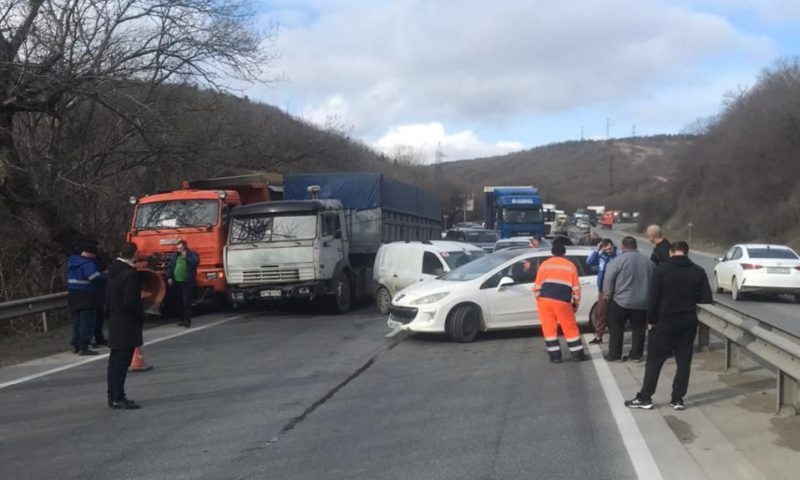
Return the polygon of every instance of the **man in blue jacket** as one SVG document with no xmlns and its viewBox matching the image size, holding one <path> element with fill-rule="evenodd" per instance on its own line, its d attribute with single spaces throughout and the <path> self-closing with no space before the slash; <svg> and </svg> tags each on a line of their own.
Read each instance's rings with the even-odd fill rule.
<svg viewBox="0 0 800 480">
<path fill-rule="evenodd" d="M 168 285 L 177 288 L 179 293 L 180 317 L 179 325 L 187 327 L 191 327 L 191 306 L 193 299 L 196 275 L 196 271 L 199 264 L 199 256 L 194 252 L 190 250 L 185 240 L 181 240 L 178 245 L 178 251 L 174 253 L 170 256 L 169 262 L 166 274 Z"/>
<path fill-rule="evenodd" d="M 98 249 L 96 244 L 88 243 L 81 250 L 81 254 L 74 254 L 69 257 L 67 264 L 67 281 L 68 303 L 73 321 L 73 334 L 71 343 L 75 352 L 83 356 L 88 355 L 97 355 L 96 351 L 88 349 L 94 333 L 99 301 L 98 289 L 105 283 L 105 275 L 100 270 L 96 260 Z"/>
<path fill-rule="evenodd" d="M 587 266 L 597 266 L 597 275 L 598 297 L 593 322 L 595 338 L 588 343 L 597 344 L 602 343 L 602 339 L 606 329 L 607 321 L 607 306 L 603 292 L 603 281 L 606 267 L 609 262 L 618 255 L 616 247 L 611 239 L 606 238 L 601 240 L 596 250 L 592 252 L 586 261 Z"/>
</svg>

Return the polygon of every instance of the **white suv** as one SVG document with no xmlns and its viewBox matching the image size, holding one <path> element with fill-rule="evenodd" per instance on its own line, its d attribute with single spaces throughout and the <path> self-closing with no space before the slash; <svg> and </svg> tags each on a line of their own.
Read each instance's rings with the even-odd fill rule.
<svg viewBox="0 0 800 480">
<path fill-rule="evenodd" d="M 382 245 L 377 253 L 373 269 L 374 293 L 376 304 L 381 313 L 388 313 L 392 298 L 397 292 L 410 285 L 423 281 L 435 278 L 440 275 L 483 256 L 485 252 L 481 249 L 473 245 L 459 242 L 433 240 L 435 241 L 395 242 Z"/>
</svg>

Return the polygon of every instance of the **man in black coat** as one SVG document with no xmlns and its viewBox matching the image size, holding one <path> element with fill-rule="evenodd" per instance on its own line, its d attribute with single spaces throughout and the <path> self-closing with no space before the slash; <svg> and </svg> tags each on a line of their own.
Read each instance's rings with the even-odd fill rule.
<svg viewBox="0 0 800 480">
<path fill-rule="evenodd" d="M 694 341 L 698 325 L 697 304 L 712 303 L 712 294 L 705 270 L 691 261 L 688 257 L 689 245 L 682 240 L 672 244 L 668 261 L 657 266 L 652 280 L 648 312 L 649 336 L 646 368 L 642 388 L 635 398 L 624 403 L 631 408 L 653 409 L 652 396 L 655 391 L 662 366 L 670 356 L 675 355 L 677 369 L 672 388 L 671 406 L 676 410 L 685 409 L 683 398 L 687 394 Z"/>
<path fill-rule="evenodd" d="M 113 261 L 108 274 L 107 304 L 109 312 L 108 323 L 109 333 L 108 344 L 110 350 L 108 369 L 108 404 L 113 409 L 135 409 L 140 408 L 138 404 L 126 398 L 124 387 L 128 369 L 135 349 L 143 344 L 143 311 L 141 301 L 141 286 L 138 273 L 133 263 L 137 247 L 131 243 L 125 243 L 122 248 L 120 257 Z"/>
</svg>

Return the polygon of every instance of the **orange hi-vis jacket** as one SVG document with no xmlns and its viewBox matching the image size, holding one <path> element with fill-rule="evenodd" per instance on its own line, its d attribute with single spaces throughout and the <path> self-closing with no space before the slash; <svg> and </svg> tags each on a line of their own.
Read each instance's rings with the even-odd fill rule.
<svg viewBox="0 0 800 480">
<path fill-rule="evenodd" d="M 563 257 L 552 257 L 539 265 L 534 285 L 533 291 L 536 298 L 547 298 L 573 304 L 577 307 L 580 303 L 581 295 L 580 283 L 576 267 L 572 262 Z"/>
</svg>

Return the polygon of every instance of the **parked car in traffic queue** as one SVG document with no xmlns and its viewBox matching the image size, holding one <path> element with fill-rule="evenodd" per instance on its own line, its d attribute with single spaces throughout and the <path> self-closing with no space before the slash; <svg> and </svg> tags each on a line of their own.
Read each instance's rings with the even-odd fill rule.
<svg viewBox="0 0 800 480">
<path fill-rule="evenodd" d="M 396 293 L 412 284 L 433 279 L 451 270 L 486 255 L 484 250 L 471 244 L 459 242 L 432 240 L 434 241 L 394 242 L 382 245 L 378 250 L 373 268 L 374 296 L 378 310 L 384 314 L 388 313 L 392 298 Z"/>
<path fill-rule="evenodd" d="M 721 293 L 727 290 L 731 292 L 732 300 L 737 301 L 742 300 L 742 295 L 750 292 L 772 294 L 786 294 L 793 295 L 795 302 L 800 303 L 800 256 L 790 247 L 783 245 L 759 244 L 741 244 L 732 246 L 724 257 L 718 259 L 719 263 L 714 267 L 714 280 L 716 292 Z"/>
<path fill-rule="evenodd" d="M 529 328 L 540 324 L 535 298 L 532 291 L 533 283 L 539 264 L 551 256 L 549 249 L 512 249 L 499 251 L 452 270 L 434 280 L 413 285 L 399 292 L 393 299 L 387 324 L 390 328 L 415 332 L 445 333 L 452 340 L 463 342 L 473 341 L 481 331 L 521 328 Z M 591 248 L 569 246 L 565 257 L 575 264 L 580 278 L 583 300 L 576 314 L 579 323 L 588 323 L 597 297 L 596 269 L 586 265 L 586 258 L 593 252 Z"/>
<path fill-rule="evenodd" d="M 501 239 L 496 242 L 493 251 L 495 252 L 509 248 L 517 248 L 526 247 L 530 246 L 531 237 L 513 237 L 505 239 Z M 539 247 L 547 247 L 551 246 L 551 242 L 545 239 L 539 239 Z"/>
<path fill-rule="evenodd" d="M 493 251 L 495 243 L 499 240 L 499 236 L 496 231 L 476 228 L 456 228 L 448 231 L 445 237 L 446 240 L 451 240 L 461 242 L 469 243 L 481 248 L 485 251 L 489 253 Z"/>
</svg>

